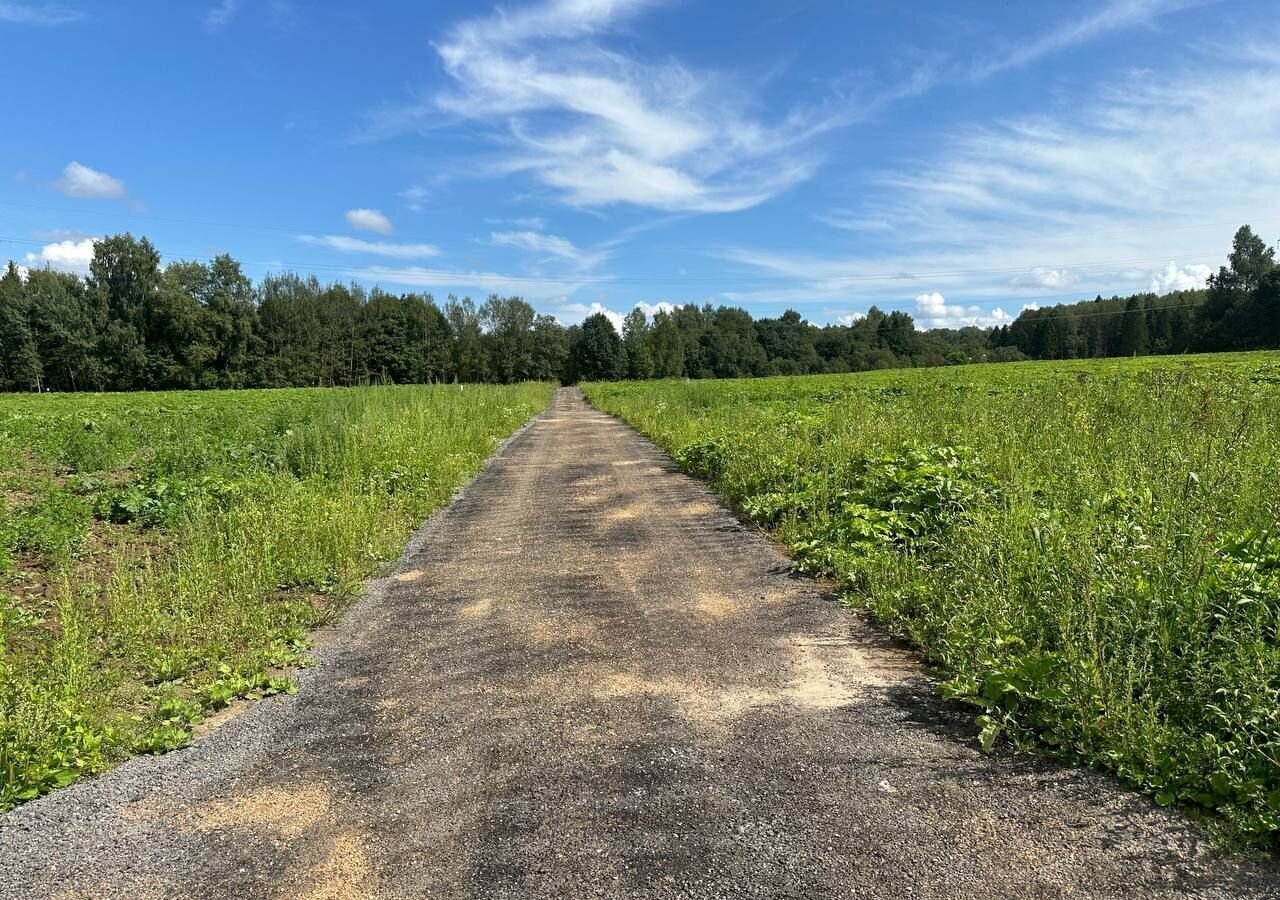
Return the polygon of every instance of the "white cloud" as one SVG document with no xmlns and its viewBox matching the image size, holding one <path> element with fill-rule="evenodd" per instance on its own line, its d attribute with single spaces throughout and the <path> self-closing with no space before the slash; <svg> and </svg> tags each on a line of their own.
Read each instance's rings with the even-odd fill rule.
<svg viewBox="0 0 1280 900">
<path fill-rule="evenodd" d="M 1079 279 L 1078 274 L 1072 269 L 1036 267 L 1027 272 L 1014 277 L 1010 283 L 1016 286 L 1052 289 L 1060 289 L 1067 288 L 1077 283 Z"/>
<path fill-rule="evenodd" d="M 219 30 L 229 24 L 239 10 L 241 0 L 223 0 L 208 10 L 205 16 L 204 23 L 207 30 L 214 31 Z"/>
<path fill-rule="evenodd" d="M 299 235 L 298 240 L 304 243 L 328 248 L 342 253 L 357 253 L 401 259 L 419 259 L 438 256 L 441 252 L 436 246 L 424 243 L 396 243 L 380 241 L 369 241 L 357 238 L 329 235 L 322 236 L 308 235 Z"/>
<path fill-rule="evenodd" d="M 648 63 L 605 47 L 601 40 L 627 19 L 657 4 L 646 0 L 544 0 L 533 5 L 466 20 L 456 25 L 435 48 L 455 87 L 403 108 L 383 110 L 373 118 L 375 137 L 437 125 L 443 118 L 460 117 L 490 124 L 498 156 L 486 165 L 491 174 L 525 173 L 553 189 L 564 202 L 581 207 L 628 204 L 667 210 L 710 212 L 737 210 L 758 204 L 810 176 L 815 161 L 801 150 L 813 136 L 847 117 L 847 110 L 796 112 L 769 126 L 744 113 L 747 102 L 714 75 L 695 72 L 674 62 Z"/>
<path fill-rule="evenodd" d="M 94 254 L 94 238 L 86 238 L 80 241 L 66 240 L 48 244 L 42 247 L 39 253 L 26 253 L 26 262 L 29 268 L 51 268 L 59 271 L 75 273 L 83 276 L 89 274 L 89 266 Z"/>
<path fill-rule="evenodd" d="M 972 75 L 979 80 L 1006 70 L 1022 67 L 1041 58 L 1088 42 L 1113 32 L 1149 24 L 1159 17 L 1208 2 L 1208 0 L 1112 0 L 1082 18 L 1063 23 L 1040 36 L 1023 42 L 991 57 L 988 61 L 974 68 Z"/>
<path fill-rule="evenodd" d="M 675 305 L 670 302 L 665 301 L 661 301 L 655 304 L 651 304 L 646 302 L 640 302 L 634 305 L 632 309 L 639 307 L 648 317 L 652 318 L 657 312 L 662 311 L 669 313 L 675 310 Z"/>
<path fill-rule="evenodd" d="M 614 326 L 620 334 L 624 323 L 625 314 L 608 308 L 599 302 L 593 302 L 589 304 L 575 303 L 563 303 L 558 306 L 554 313 L 555 318 L 563 325 L 571 325 L 580 323 L 586 318 L 595 314 L 603 314 Z"/>
<path fill-rule="evenodd" d="M 1013 321 L 1013 317 L 999 306 L 986 313 L 980 306 L 948 304 L 941 293 L 935 291 L 915 296 L 915 300 L 917 324 L 925 328 L 960 328 L 968 326 L 979 326 L 984 327 L 1003 324 Z"/>
<path fill-rule="evenodd" d="M 537 231 L 544 231 L 546 228 L 546 221 L 543 217 L 534 216 L 532 217 L 521 217 L 506 219 L 487 218 L 485 221 L 490 224 L 501 225 L 511 225 L 523 229 Z"/>
<path fill-rule="evenodd" d="M 1186 68 L 1167 78 L 1133 73 L 1084 97 L 1070 97 L 1053 114 L 994 121 L 943 140 L 927 156 L 874 179 L 858 205 L 840 213 L 850 221 L 888 222 L 888 230 L 863 236 L 856 251 L 822 254 L 736 248 L 718 254 L 760 272 L 758 282 L 747 276 L 730 296 L 736 301 L 825 302 L 843 310 L 869 303 L 906 308 L 924 284 L 961 305 L 1007 300 L 1004 309 L 1031 299 L 1049 303 L 1197 282 L 1204 270 L 1224 260 L 1234 229 L 1248 222 L 1273 239 L 1280 220 L 1280 153 L 1280 59 L 1280 55 Z M 1169 275 L 1165 263 L 1176 258 L 1178 275 Z"/>
<path fill-rule="evenodd" d="M 345 218 L 349 226 L 355 229 L 369 231 L 384 235 L 390 235 L 394 229 L 389 219 L 379 210 L 364 208 L 349 209 L 345 214 Z"/>
<path fill-rule="evenodd" d="M 62 178 L 54 185 L 63 193 L 72 197 L 87 199 L 119 199 L 125 195 L 125 186 L 123 181 L 107 174 L 93 169 L 73 160 L 64 168 Z"/>
<path fill-rule="evenodd" d="M 516 247 L 540 253 L 544 253 L 570 260 L 578 260 L 583 252 L 566 239 L 532 231 L 520 232 L 492 232 L 489 239 L 496 245 Z"/>
<path fill-rule="evenodd" d="M 452 293 L 463 294 L 473 292 L 484 294 L 494 293 L 506 296 L 520 296 L 527 300 L 561 300 L 589 282 L 571 277 L 562 279 L 537 276 L 511 275 L 491 272 L 444 269 L 419 266 L 394 267 L 386 266 L 368 266 L 346 270 L 345 276 L 363 281 L 408 287 L 430 291 L 437 295 Z"/>
<path fill-rule="evenodd" d="M 430 195 L 430 191 L 425 186 L 419 185 L 414 185 L 401 192 L 400 195 L 406 202 L 407 207 L 413 212 L 417 213 L 423 211 L 426 207 L 425 201 Z"/>
<path fill-rule="evenodd" d="M 50 26 L 66 24 L 84 19 L 84 12 L 54 4 L 36 4 L 0 2 L 0 22 L 44 26 Z"/>
<path fill-rule="evenodd" d="M 588 316 L 599 313 L 605 315 L 621 335 L 626 314 L 638 307 L 651 319 L 659 311 L 671 312 L 676 308 L 671 302 L 662 301 L 654 304 L 639 302 L 621 312 L 610 308 L 599 302 L 586 303 L 573 303 L 561 300 L 556 306 L 553 314 L 558 321 L 565 325 L 578 324 Z"/>
<path fill-rule="evenodd" d="M 1166 294 L 1174 291 L 1193 290 L 1205 287 L 1207 280 L 1213 271 L 1210 266 L 1201 264 L 1179 267 L 1174 261 L 1170 261 L 1163 271 L 1154 273 L 1150 285 L 1151 293 Z"/>
<path fill-rule="evenodd" d="M 508 246 L 574 263 L 579 270 L 590 270 L 609 257 L 608 250 L 589 251 L 578 247 L 564 238 L 535 231 L 520 231 L 518 232 L 494 232 L 489 236 L 492 243 L 499 246 Z"/>
</svg>

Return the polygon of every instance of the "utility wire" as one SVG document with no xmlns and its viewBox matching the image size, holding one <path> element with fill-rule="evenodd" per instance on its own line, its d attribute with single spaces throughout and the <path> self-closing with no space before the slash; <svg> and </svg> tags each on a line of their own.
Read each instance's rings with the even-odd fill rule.
<svg viewBox="0 0 1280 900">
<path fill-rule="evenodd" d="M 382 278 L 391 283 L 404 284 L 403 277 L 408 275 L 418 279 L 432 279 L 442 284 L 477 284 L 485 282 L 564 285 L 625 284 L 648 285 L 713 284 L 838 284 L 883 281 L 916 281 L 976 275 L 1013 275 L 1031 273 L 1039 269 L 1058 270 L 1075 270 L 1167 261 L 1171 255 L 1193 262 L 1215 257 L 1220 251 L 1205 251 L 1198 253 L 1179 253 L 1101 261 L 1070 263 L 1025 267 L 1006 267 L 944 270 L 931 272 L 897 272 L 821 275 L 689 276 L 652 277 L 578 274 L 572 273 L 559 276 L 521 275 L 450 270 L 418 265 L 391 266 L 384 263 L 342 264 L 306 262 L 237 260 L 243 264 L 271 269 L 300 269 L 339 272 L 348 276 L 375 280 Z M 214 258 L 203 254 L 160 250 L 169 259 L 209 262 Z M 0 235 L 0 242 L 29 246 L 45 246 L 50 242 Z"/>
</svg>

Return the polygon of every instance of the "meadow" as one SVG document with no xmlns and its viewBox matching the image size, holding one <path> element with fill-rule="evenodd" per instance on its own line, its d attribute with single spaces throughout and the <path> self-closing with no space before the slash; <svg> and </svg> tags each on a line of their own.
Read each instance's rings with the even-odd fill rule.
<svg viewBox="0 0 1280 900">
<path fill-rule="evenodd" d="M 595 383 L 583 385 L 590 402 L 636 427 L 788 547 L 800 569 L 838 579 L 848 600 L 920 648 L 937 671 L 944 696 L 972 706 L 984 747 L 1004 743 L 1103 768 L 1165 804 L 1201 810 L 1210 829 L 1233 843 L 1273 846 L 1280 827 L 1280 353 L 989 365 L 750 380 Z"/>
<path fill-rule="evenodd" d="M 415 527 L 473 474 L 501 440 L 547 405 L 550 384 L 437 386 L 102 394 L 12 395 L 0 398 L 0 811 L 141 752 L 160 752 L 187 744 L 200 720 L 238 699 L 294 690 L 290 670 L 308 662 L 309 630 L 331 621 L 385 562 L 397 556 Z"/>
</svg>

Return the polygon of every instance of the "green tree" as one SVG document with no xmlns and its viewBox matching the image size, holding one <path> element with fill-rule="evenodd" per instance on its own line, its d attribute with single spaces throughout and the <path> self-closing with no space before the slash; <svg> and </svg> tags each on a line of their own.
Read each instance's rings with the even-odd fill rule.
<svg viewBox="0 0 1280 900">
<path fill-rule="evenodd" d="M 129 233 L 105 238 L 94 243 L 94 256 L 90 263 L 89 289 L 101 298 L 108 316 L 100 350 L 110 385 L 119 390 L 145 389 L 148 364 L 145 342 L 148 314 L 159 291 L 161 279 L 159 254 L 146 238 L 135 239 Z"/>
<path fill-rule="evenodd" d="M 1146 355 L 1149 351 L 1149 339 L 1146 312 L 1139 297 L 1130 297 L 1125 306 L 1119 349 L 1122 356 Z"/>
<path fill-rule="evenodd" d="M 10 261 L 5 273 L 0 279 L 0 390 L 40 390 L 43 371 L 35 339 L 30 326 L 30 304 L 25 284 L 14 262 Z"/>
<path fill-rule="evenodd" d="M 634 380 L 644 380 L 652 377 L 654 372 L 654 356 L 650 344 L 650 327 L 646 314 L 640 306 L 636 306 L 624 319 L 622 337 L 626 353 L 628 377 Z"/>
<path fill-rule="evenodd" d="M 449 323 L 454 341 L 454 371 L 456 379 L 463 382 L 481 382 L 490 380 L 486 355 L 483 343 L 481 321 L 471 298 L 458 299 L 450 295 L 445 305 L 444 313 Z"/>
<path fill-rule="evenodd" d="M 553 317 L 548 315 L 539 315 L 535 320 L 533 328 L 533 346 L 532 367 L 526 376 L 531 380 L 546 381 L 558 380 L 562 378 L 569 355 L 568 331 Z"/>
<path fill-rule="evenodd" d="M 480 308 L 478 315 L 484 334 L 489 374 L 492 380 L 502 383 L 530 380 L 534 365 L 533 328 L 537 314 L 531 305 L 517 297 L 503 298 L 492 294 Z"/>
<path fill-rule="evenodd" d="M 724 378 L 746 377 L 767 374 L 768 361 L 764 348 L 760 345 L 752 318 L 745 310 L 738 308 L 720 307 L 713 315 L 710 329 L 705 333 L 704 342 L 706 360 L 715 377 Z"/>
<path fill-rule="evenodd" d="M 100 296 L 88 290 L 84 282 L 77 275 L 46 270 L 30 272 L 26 285 L 32 328 L 43 371 L 43 387 L 59 391 L 101 390 L 107 386 L 107 368 L 101 356 L 101 336 L 105 328 L 106 312 Z"/>
<path fill-rule="evenodd" d="M 814 373 L 822 370 L 823 364 L 815 347 L 816 329 L 803 320 L 798 312 L 789 309 L 776 319 L 762 319 L 755 322 L 758 339 L 767 356 L 771 373 L 789 375 Z"/>
<path fill-rule="evenodd" d="M 665 310 L 660 310 L 655 313 L 653 324 L 650 329 L 650 341 L 653 364 L 653 375 L 658 378 L 679 377 L 684 373 L 684 348 L 679 328 L 672 314 Z"/>
<path fill-rule="evenodd" d="M 583 381 L 618 380 L 626 377 L 626 356 L 622 341 L 610 320 L 600 312 L 585 319 L 571 346 L 568 373 L 570 382 Z"/>
</svg>

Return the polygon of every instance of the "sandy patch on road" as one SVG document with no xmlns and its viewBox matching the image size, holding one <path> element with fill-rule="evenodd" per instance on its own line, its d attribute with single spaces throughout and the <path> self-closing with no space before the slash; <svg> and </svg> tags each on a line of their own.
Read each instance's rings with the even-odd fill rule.
<svg viewBox="0 0 1280 900">
<path fill-rule="evenodd" d="M 339 833 L 322 861 L 300 877 L 307 882 L 302 889 L 289 895 L 296 900 L 359 900 L 377 898 L 376 882 L 363 838 L 356 830 L 347 830 Z"/>
<path fill-rule="evenodd" d="M 197 811 L 196 817 L 202 829 L 230 828 L 267 828 L 275 831 L 285 838 L 295 838 L 307 829 L 327 819 L 330 815 L 332 804 L 328 790 L 318 785 L 303 784 L 294 786 L 271 785 L 248 794 L 218 800 Z"/>
</svg>

